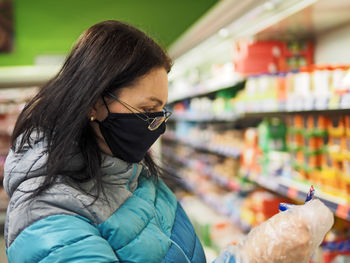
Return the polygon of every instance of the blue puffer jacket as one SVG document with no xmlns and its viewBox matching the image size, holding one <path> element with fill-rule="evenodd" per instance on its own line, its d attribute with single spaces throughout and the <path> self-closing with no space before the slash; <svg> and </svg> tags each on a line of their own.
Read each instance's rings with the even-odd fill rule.
<svg viewBox="0 0 350 263">
<path fill-rule="evenodd" d="M 139 164 L 129 164 L 121 160 L 107 155 L 103 156 L 102 168 L 105 193 L 101 196 L 91 205 L 93 197 L 82 192 L 73 181 L 69 181 L 64 177 L 59 177 L 53 187 L 34 199 L 29 199 L 30 191 L 38 186 L 45 176 L 45 169 L 43 165 L 47 161 L 46 145 L 45 140 L 40 139 L 33 142 L 33 147 L 26 146 L 20 153 L 10 152 L 5 163 L 4 187 L 11 198 L 8 209 L 5 227 L 5 238 L 7 255 L 10 263 L 39 262 L 43 263 L 50 262 L 136 262 L 149 263 L 153 262 L 196 263 L 206 262 L 202 247 L 187 216 L 173 194 L 161 180 L 149 175 L 146 168 Z M 79 154 L 74 154 L 67 158 L 65 170 L 79 174 L 82 170 L 82 162 Z M 96 190 L 92 182 L 80 183 L 79 187 L 90 193 L 94 194 Z"/>
</svg>

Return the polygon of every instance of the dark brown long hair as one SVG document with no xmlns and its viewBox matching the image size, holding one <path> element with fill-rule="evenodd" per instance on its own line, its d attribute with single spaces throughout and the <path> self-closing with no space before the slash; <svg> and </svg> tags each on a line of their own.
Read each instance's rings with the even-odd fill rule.
<svg viewBox="0 0 350 263">
<path fill-rule="evenodd" d="M 85 31 L 77 41 L 58 74 L 42 88 L 36 96 L 25 106 L 16 123 L 12 139 L 12 150 L 19 151 L 27 144 L 31 145 L 30 138 L 32 133 L 37 130 L 41 131 L 48 144 L 48 158 L 46 164 L 47 174 L 43 183 L 35 191 L 33 195 L 38 195 L 53 184 L 59 174 L 67 176 L 76 181 L 94 180 L 98 190 L 96 199 L 102 190 L 101 157 L 100 149 L 97 144 L 96 137 L 89 123 L 89 113 L 98 100 L 109 92 L 113 92 L 122 87 L 127 86 L 156 67 L 164 67 L 169 73 L 171 66 L 171 60 L 158 44 L 144 33 L 132 26 L 118 21 L 108 20 L 94 25 Z M 73 153 L 77 146 L 83 157 L 84 163 L 83 173 L 68 173 L 63 170 L 68 153 Z M 159 171 L 148 153 L 143 161 L 151 172 L 157 175 Z M 22 140 L 16 147 L 16 140 L 21 136 Z"/>
</svg>

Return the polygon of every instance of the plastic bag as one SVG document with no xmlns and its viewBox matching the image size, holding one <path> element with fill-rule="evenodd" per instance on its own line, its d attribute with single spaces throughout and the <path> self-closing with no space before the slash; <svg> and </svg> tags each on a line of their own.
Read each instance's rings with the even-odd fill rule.
<svg viewBox="0 0 350 263">
<path fill-rule="evenodd" d="M 295 206 L 274 216 L 251 231 L 243 242 L 237 246 L 231 246 L 222 252 L 222 253 L 214 263 L 227 263 L 231 262 L 244 263 L 307 263 L 313 253 L 323 240 L 325 235 L 330 229 L 335 221 L 332 213 L 319 199 L 314 199 L 303 205 Z"/>
</svg>

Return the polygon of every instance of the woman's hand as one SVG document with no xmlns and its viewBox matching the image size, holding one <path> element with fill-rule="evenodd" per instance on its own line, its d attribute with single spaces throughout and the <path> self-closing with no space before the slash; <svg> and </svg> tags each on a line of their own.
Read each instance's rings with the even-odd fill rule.
<svg viewBox="0 0 350 263">
<path fill-rule="evenodd" d="M 330 229 L 334 222 L 333 213 L 319 200 L 312 200 L 304 205 L 294 206 L 286 211 L 279 213 L 251 231 L 243 243 L 235 247 L 230 248 L 231 254 L 235 254 L 236 262 L 243 263 L 307 263 L 315 250 L 321 243 L 325 235 Z M 226 249 L 225 253 L 229 252 Z"/>
</svg>

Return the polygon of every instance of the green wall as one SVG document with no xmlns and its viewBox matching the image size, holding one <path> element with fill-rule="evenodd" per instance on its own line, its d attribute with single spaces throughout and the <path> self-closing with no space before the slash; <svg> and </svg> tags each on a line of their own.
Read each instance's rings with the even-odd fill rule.
<svg viewBox="0 0 350 263">
<path fill-rule="evenodd" d="M 29 65 L 33 65 L 35 56 L 43 54 L 67 54 L 75 41 L 82 32 L 90 26 L 100 21 L 110 19 L 115 19 L 128 22 L 145 31 L 157 40 L 163 47 L 167 47 L 212 6 L 218 1 L 216 0 L 13 0 L 14 4 L 15 27 L 14 48 L 12 52 L 7 54 L 0 54 L 0 66 Z"/>
</svg>

